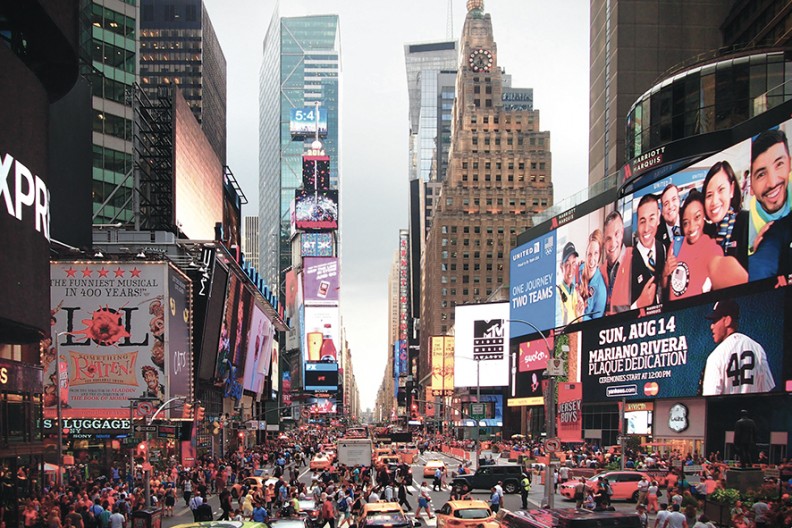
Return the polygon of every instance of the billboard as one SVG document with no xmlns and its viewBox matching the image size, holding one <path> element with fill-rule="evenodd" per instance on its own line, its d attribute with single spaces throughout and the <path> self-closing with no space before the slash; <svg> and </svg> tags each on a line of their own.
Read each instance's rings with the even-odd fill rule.
<svg viewBox="0 0 792 528">
<path fill-rule="evenodd" d="M 223 191 L 223 169 L 222 165 L 180 89 L 173 88 L 173 173 L 174 177 L 173 188 L 174 196 L 173 215 L 173 223 L 188 238 L 196 240 L 215 240 L 215 224 L 224 220 Z"/>
<path fill-rule="evenodd" d="M 311 414 L 335 414 L 337 411 L 337 403 L 335 399 L 331 398 L 310 397 L 305 400 L 308 405 L 308 408 Z"/>
<path fill-rule="evenodd" d="M 316 191 L 325 191 L 330 189 L 330 158 L 327 156 L 306 156 L 303 156 L 302 168 L 303 170 L 302 176 L 303 188 L 307 191 L 311 192 Z"/>
<path fill-rule="evenodd" d="M 582 406 L 583 392 L 581 383 L 573 383 L 566 382 L 558 384 L 558 396 L 556 417 L 557 423 L 556 429 L 558 438 L 563 442 L 577 443 L 583 442 L 582 429 L 583 418 L 582 413 Z"/>
<path fill-rule="evenodd" d="M 215 368 L 215 384 L 224 388 L 224 397 L 241 400 L 242 396 L 246 358 L 247 358 L 249 334 L 253 309 L 253 295 L 245 286 L 243 280 L 232 273 L 229 280 L 229 287 L 224 315 L 222 321 L 219 346 Z"/>
<path fill-rule="evenodd" d="M 586 401 L 613 401 L 621 399 L 672 398 L 764 393 L 783 390 L 790 370 L 783 353 L 790 337 L 782 316 L 790 307 L 790 287 L 768 289 L 753 293 L 721 295 L 712 294 L 700 299 L 701 304 L 636 318 L 606 318 L 598 320 L 581 331 L 581 376 Z M 778 317 L 766 317 L 767 313 L 778 314 Z"/>
<path fill-rule="evenodd" d="M 189 279 L 174 268 L 168 267 L 168 313 L 166 327 L 168 331 L 169 342 L 166 351 L 169 357 L 169 367 L 167 371 L 167 377 L 170 397 L 183 397 L 185 401 L 193 401 L 193 359 L 191 335 L 191 283 Z M 170 417 L 178 417 L 183 415 L 183 400 L 177 400 L 169 406 Z"/>
<path fill-rule="evenodd" d="M 531 322 L 543 331 L 580 321 L 591 320 L 633 310 L 660 310 L 659 306 L 684 301 L 703 294 L 792 273 L 792 256 L 789 249 L 792 238 L 791 194 L 789 184 L 790 160 L 787 135 L 792 131 L 792 120 L 781 120 L 790 114 L 786 107 L 729 129 L 707 144 L 722 144 L 715 153 L 701 157 L 690 151 L 687 159 L 673 160 L 636 180 L 623 190 L 623 196 L 617 200 L 615 191 L 599 196 L 557 216 L 519 237 L 519 245 L 511 252 L 510 317 Z M 534 332 L 528 325 L 512 325 L 512 339 Z M 689 142 L 687 150 L 700 151 L 699 143 Z"/>
<path fill-rule="evenodd" d="M 328 131 L 327 108 L 309 107 L 303 108 L 294 108 L 290 109 L 290 134 L 294 139 L 315 137 L 318 131 L 319 137 L 326 137 Z"/>
<path fill-rule="evenodd" d="M 408 254 L 409 232 L 405 230 L 400 230 L 399 237 L 399 255 L 398 272 L 399 276 L 398 305 L 398 339 L 396 345 L 399 349 L 394 352 L 398 355 L 400 373 L 405 376 L 411 374 L 409 366 L 407 347 L 408 343 L 408 298 L 409 294 L 408 283 L 409 261 Z"/>
<path fill-rule="evenodd" d="M 455 377 L 455 340 L 454 336 L 434 336 L 430 338 L 430 351 L 432 366 L 432 373 L 431 382 L 432 392 L 434 396 L 448 396 L 453 395 L 454 389 Z M 395 357 L 396 364 L 400 363 L 399 358 Z"/>
<path fill-rule="evenodd" d="M 183 276 L 162 262 L 86 262 L 60 261 L 51 263 L 51 302 L 52 333 L 56 337 L 61 361 L 67 367 L 68 399 L 62 415 L 68 418 L 129 418 L 129 398 L 149 398 L 163 402 L 175 394 L 191 395 L 191 365 L 189 361 L 189 288 Z M 56 415 L 58 378 L 55 346 L 50 345 L 41 357 L 45 372 L 44 406 L 47 417 Z"/>
<path fill-rule="evenodd" d="M 333 241 L 334 237 L 332 233 L 303 233 L 300 235 L 301 257 L 330 257 L 334 256 L 334 246 Z"/>
<path fill-rule="evenodd" d="M 299 189 L 295 191 L 294 212 L 294 225 L 296 229 L 313 231 L 326 230 L 333 230 L 338 228 L 338 190 L 315 191 L 311 192 L 304 189 Z"/>
<path fill-rule="evenodd" d="M 219 347 L 221 328 L 226 301 L 229 273 L 227 269 L 214 259 L 214 249 L 205 249 L 202 253 L 202 267 L 199 271 L 200 277 L 193 278 L 194 316 L 194 339 L 196 351 L 198 374 L 198 378 L 209 381 L 214 378 L 215 366 Z M 208 263 L 206 259 L 207 254 L 212 255 L 212 260 Z"/>
<path fill-rule="evenodd" d="M 480 418 L 472 412 L 472 407 L 476 404 L 469 404 L 468 409 L 471 411 L 469 415 L 480 422 L 484 422 L 485 427 L 503 427 L 503 396 L 499 394 L 482 394 L 479 398 L 479 403 L 483 404 L 484 416 Z"/>
<path fill-rule="evenodd" d="M 338 364 L 334 362 L 306 362 L 305 369 L 304 390 L 310 392 L 333 393 L 338 391 L 339 379 L 339 375 Z"/>
<path fill-rule="evenodd" d="M 271 359 L 271 351 L 270 340 L 272 336 L 272 324 L 258 305 L 254 305 L 250 326 L 248 328 L 247 351 L 243 379 L 243 389 L 257 393 L 262 390 Z"/>
<path fill-rule="evenodd" d="M 340 315 L 338 306 L 306 306 L 304 310 L 305 318 L 303 341 L 305 345 L 305 361 L 318 361 L 322 360 L 337 361 L 337 351 L 340 345 Z"/>
<path fill-rule="evenodd" d="M 458 306 L 455 309 L 455 360 L 457 367 L 454 376 L 456 387 L 496 387 L 509 385 L 509 302 L 497 302 Z M 477 381 L 477 362 L 481 364 Z"/>
<path fill-rule="evenodd" d="M 303 262 L 303 290 L 304 300 L 306 304 L 337 304 L 339 297 L 339 285 L 340 277 L 338 259 L 334 257 L 306 257 Z"/>
</svg>

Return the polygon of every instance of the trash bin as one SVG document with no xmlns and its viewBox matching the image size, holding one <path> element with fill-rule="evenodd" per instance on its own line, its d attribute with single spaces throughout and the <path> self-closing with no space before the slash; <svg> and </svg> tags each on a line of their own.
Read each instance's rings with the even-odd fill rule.
<svg viewBox="0 0 792 528">
<path fill-rule="evenodd" d="M 132 513 L 132 528 L 161 528 L 162 520 L 162 508 L 151 508 L 149 509 L 141 509 Z"/>
</svg>

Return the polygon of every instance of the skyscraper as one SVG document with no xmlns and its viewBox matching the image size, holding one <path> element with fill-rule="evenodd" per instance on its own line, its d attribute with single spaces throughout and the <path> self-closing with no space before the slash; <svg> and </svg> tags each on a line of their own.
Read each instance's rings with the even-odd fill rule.
<svg viewBox="0 0 792 528">
<path fill-rule="evenodd" d="M 482 0 L 470 0 L 460 43 L 460 64 L 456 79 L 456 98 L 451 125 L 452 135 L 447 176 L 437 197 L 434 214 L 427 238 L 422 278 L 421 343 L 420 374 L 425 374 L 429 367 L 429 337 L 447 334 L 454 323 L 454 307 L 459 304 L 485 300 L 500 285 L 508 282 L 507 254 L 518 234 L 531 225 L 530 215 L 552 204 L 550 134 L 539 130 L 539 114 L 528 100 L 516 104 L 504 100 L 504 93 L 522 93 L 509 87 L 509 80 L 500 68 L 490 15 L 484 13 Z"/>
<path fill-rule="evenodd" d="M 242 241 L 242 250 L 245 254 L 246 261 L 252 266 L 257 269 L 259 268 L 259 216 L 245 216 L 244 221 L 244 231 Z"/>
<path fill-rule="evenodd" d="M 296 189 L 302 184 L 302 160 L 306 145 L 301 141 L 293 141 L 289 129 L 291 110 L 318 104 L 327 111 L 328 134 L 324 142 L 324 150 L 330 158 L 330 187 L 337 190 L 339 181 L 339 110 L 340 36 L 338 15 L 330 15 L 281 18 L 276 10 L 271 20 L 263 45 L 263 59 L 260 75 L 259 110 L 259 152 L 260 168 L 259 179 L 260 255 L 261 273 L 268 284 L 279 284 L 279 272 L 291 265 L 290 230 L 290 206 L 294 199 Z"/>
<path fill-rule="evenodd" d="M 226 165 L 226 99 L 226 61 L 208 14 L 202 0 L 172 0 L 166 3 L 153 0 L 142 0 L 140 26 L 140 83 L 143 90 L 152 98 L 162 92 L 162 88 L 174 83 L 178 85 L 223 166 Z"/>
<path fill-rule="evenodd" d="M 592 0 L 590 4 L 590 51 L 589 184 L 593 184 L 614 173 L 625 163 L 625 121 L 631 105 L 667 70 L 703 53 L 713 53 L 722 45 L 721 28 L 732 3 L 719 0 L 671 0 L 660 2 L 653 0 L 635 0 L 627 2 Z M 743 2 L 755 6 L 755 2 Z"/>
</svg>

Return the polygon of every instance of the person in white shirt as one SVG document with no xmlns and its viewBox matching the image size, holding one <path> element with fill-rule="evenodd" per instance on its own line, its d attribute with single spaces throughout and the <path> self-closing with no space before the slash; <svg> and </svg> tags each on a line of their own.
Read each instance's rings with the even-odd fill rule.
<svg viewBox="0 0 792 528">
<path fill-rule="evenodd" d="M 678 504 L 674 504 L 663 525 L 661 528 L 688 528 L 688 524 L 685 515 L 680 511 L 680 507 Z"/>
<path fill-rule="evenodd" d="M 120 513 L 118 507 L 114 507 L 113 512 L 110 516 L 109 520 L 110 522 L 110 528 L 124 528 L 126 521 L 124 515 Z"/>
</svg>

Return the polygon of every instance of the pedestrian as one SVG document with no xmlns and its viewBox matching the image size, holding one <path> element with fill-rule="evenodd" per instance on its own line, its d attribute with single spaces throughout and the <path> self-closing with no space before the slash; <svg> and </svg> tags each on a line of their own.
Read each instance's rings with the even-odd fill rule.
<svg viewBox="0 0 792 528">
<path fill-rule="evenodd" d="M 576 502 L 576 508 L 581 509 L 584 501 L 586 497 L 587 489 L 586 482 L 584 477 L 580 477 L 578 483 L 575 488 L 574 498 Z"/>
<path fill-rule="evenodd" d="M 322 493 L 322 507 L 321 511 L 322 521 L 322 525 L 318 528 L 324 528 L 328 523 L 330 528 L 335 528 L 335 514 L 336 516 L 335 506 L 330 496 L 326 493 Z"/>
<path fill-rule="evenodd" d="M 656 480 L 653 480 L 650 484 L 647 490 L 647 509 L 648 513 L 657 513 L 659 510 L 658 498 L 660 497 L 660 493 L 659 486 Z"/>
<path fill-rule="evenodd" d="M 638 493 L 638 498 L 637 505 L 644 505 L 647 500 L 647 496 L 650 483 L 646 476 L 647 475 L 642 475 L 641 479 L 638 483 L 637 487 Z"/>
<path fill-rule="evenodd" d="M 490 509 L 495 513 L 499 512 L 501 501 L 501 497 L 494 485 L 491 489 L 490 504 Z"/>
<path fill-rule="evenodd" d="M 227 489 L 223 489 L 220 494 L 220 505 L 222 512 L 222 514 L 219 520 L 230 520 L 230 515 L 233 508 L 231 500 L 231 494 Z"/>
<path fill-rule="evenodd" d="M 402 481 L 399 482 L 397 492 L 399 505 L 404 507 L 407 511 L 412 510 L 411 506 L 407 499 L 407 495 L 412 495 L 412 494 L 407 487 L 403 479 Z"/>
<path fill-rule="evenodd" d="M 183 496 L 186 506 L 189 506 L 189 502 L 192 494 L 192 482 L 190 478 L 187 478 L 184 483 L 183 488 Z"/>
<path fill-rule="evenodd" d="M 267 511 L 260 502 L 257 502 L 255 507 L 252 512 L 251 518 L 253 522 L 266 522 L 269 516 Z"/>
<path fill-rule="evenodd" d="M 646 511 L 646 507 L 642 504 L 637 504 L 636 512 L 639 518 L 641 528 L 648 528 L 649 517 Z"/>
<path fill-rule="evenodd" d="M 415 513 L 415 517 L 418 518 L 422 509 L 425 510 L 429 519 L 433 519 L 434 516 L 430 509 L 430 504 L 431 500 L 430 489 L 425 481 L 423 481 L 419 490 L 418 505 L 417 509 Z"/>
<path fill-rule="evenodd" d="M 433 491 L 442 491 L 442 486 L 441 482 L 442 474 L 440 467 L 436 467 L 434 474 L 433 485 L 432 487 Z"/>
<path fill-rule="evenodd" d="M 188 505 L 193 514 L 194 520 L 196 522 L 199 520 L 198 517 L 199 514 L 198 509 L 203 503 L 203 499 L 200 492 L 196 491 L 194 495 L 191 498 Z"/>
</svg>

